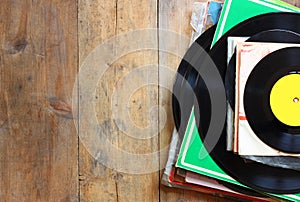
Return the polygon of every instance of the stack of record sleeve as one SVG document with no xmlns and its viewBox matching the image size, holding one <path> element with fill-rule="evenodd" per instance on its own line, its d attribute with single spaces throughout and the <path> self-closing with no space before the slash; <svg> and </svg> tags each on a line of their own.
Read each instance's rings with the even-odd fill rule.
<svg viewBox="0 0 300 202">
<path fill-rule="evenodd" d="M 212 1 L 195 2 L 190 24 L 194 28 L 189 49 L 179 65 L 173 87 L 172 105 L 175 127 L 172 137 L 168 160 L 161 182 L 167 186 L 188 189 L 235 199 L 247 201 L 300 201 L 300 25 L 300 8 L 279 0 L 238 0 Z"/>
</svg>

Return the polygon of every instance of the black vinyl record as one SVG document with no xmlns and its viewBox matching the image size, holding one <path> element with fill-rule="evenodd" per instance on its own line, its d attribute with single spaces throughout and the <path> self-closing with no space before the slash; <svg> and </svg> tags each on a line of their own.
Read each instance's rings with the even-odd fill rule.
<svg viewBox="0 0 300 202">
<path fill-rule="evenodd" d="M 300 126 L 290 126 L 285 124 L 278 120 L 272 111 L 270 104 L 270 95 L 273 87 L 277 81 L 285 76 L 293 74 L 300 77 L 300 47 L 291 47 L 289 48 L 284 48 L 269 54 L 260 61 L 253 69 L 249 76 L 245 87 L 244 96 L 244 106 L 247 119 L 250 126 L 254 133 L 266 144 L 280 151 L 291 153 L 300 153 Z M 292 109 L 300 107 L 300 103 L 294 103 L 293 98 L 287 98 L 295 106 Z M 289 88 L 300 88 L 300 86 L 286 86 L 285 91 Z M 300 93 L 295 93 L 295 97 L 300 97 Z M 300 119 L 300 115 L 298 115 L 298 119 Z M 290 114 L 294 112 L 289 112 Z"/>
<path fill-rule="evenodd" d="M 209 92 L 205 93 L 197 94 L 199 105 L 195 107 L 195 114 L 196 122 L 200 136 L 205 145 L 206 149 L 210 151 L 210 155 L 219 166 L 229 175 L 241 183 L 259 191 L 281 194 L 283 193 L 288 194 L 300 192 L 300 172 L 286 169 L 267 166 L 259 163 L 246 163 L 243 158 L 233 153 L 226 150 L 226 139 L 227 137 L 225 127 L 223 125 L 223 130 L 215 145 L 206 144 L 207 134 L 206 132 L 209 128 L 209 122 L 201 120 L 210 120 L 218 118 L 214 116 L 211 112 L 213 108 L 210 99 L 211 94 Z M 288 30 L 293 32 L 300 33 L 300 15 L 293 13 L 272 13 L 258 16 L 247 20 L 239 24 L 230 30 L 223 36 L 222 36 L 209 53 L 221 76 L 224 82 L 227 64 L 227 36 L 252 36 L 261 32 L 274 29 Z M 204 82 L 199 74 L 197 86 L 195 90 L 196 92 L 208 90 L 207 85 L 203 85 Z M 213 91 L 218 94 L 225 94 L 224 86 L 217 84 L 214 86 L 210 83 L 209 85 L 214 87 Z M 213 67 L 209 65 L 202 65 L 199 63 L 193 68 L 209 69 Z M 215 78 L 211 78 L 211 82 L 215 82 Z M 223 102 L 226 103 L 226 99 L 225 97 Z"/>
<path fill-rule="evenodd" d="M 172 102 L 173 114 L 175 125 L 181 140 L 182 140 L 189 118 L 190 113 L 193 107 L 195 97 L 195 93 L 194 89 L 196 86 L 199 75 L 197 71 L 193 67 L 193 66 L 186 61 L 182 60 L 178 69 L 174 83 L 173 88 Z M 199 51 L 202 56 L 197 58 L 199 60 L 208 56 L 208 52 L 210 49 L 214 34 L 215 33 L 216 25 L 214 25 L 206 31 L 194 42 L 201 46 L 204 49 Z M 219 183 L 235 191 L 248 195 L 259 197 L 266 197 L 263 195 L 250 189 L 249 189 L 232 184 L 217 180 Z M 199 95 L 207 96 L 207 90 L 202 90 L 197 93 Z M 205 82 L 201 84 L 205 87 Z M 201 103 L 202 106 L 204 103 Z"/>
<path fill-rule="evenodd" d="M 261 42 L 266 43 L 264 42 L 273 43 L 291 43 L 300 44 L 300 34 L 298 33 L 286 30 L 278 29 L 272 29 L 274 30 L 269 30 L 261 32 L 250 37 L 245 41 L 248 42 Z M 236 76 L 235 78 L 236 72 L 236 51 L 231 58 L 226 70 L 225 79 L 225 85 L 227 100 L 230 105 L 232 109 L 234 109 L 235 103 L 235 84 Z"/>
<path fill-rule="evenodd" d="M 194 103 L 193 99 L 191 99 L 191 94 L 193 94 L 196 83 L 196 78 L 198 74 L 195 70 L 189 63 L 184 60 L 182 60 L 178 68 L 173 87 L 172 102 L 173 116 L 176 129 L 181 132 L 178 134 L 182 137 L 186 127 L 189 118 L 184 115 L 189 115 Z M 206 55 L 210 49 L 214 34 L 215 33 L 216 25 L 214 25 L 207 30 L 197 38 L 197 40 L 193 43 L 196 43 L 203 48 L 202 52 Z"/>
</svg>

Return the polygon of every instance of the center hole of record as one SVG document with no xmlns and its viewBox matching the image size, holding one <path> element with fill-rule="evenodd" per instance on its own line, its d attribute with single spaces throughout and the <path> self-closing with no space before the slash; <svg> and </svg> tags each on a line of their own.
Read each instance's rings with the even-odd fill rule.
<svg viewBox="0 0 300 202">
<path fill-rule="evenodd" d="M 300 101 L 298 97 L 295 97 L 293 100 L 294 103 L 298 103 Z"/>
</svg>

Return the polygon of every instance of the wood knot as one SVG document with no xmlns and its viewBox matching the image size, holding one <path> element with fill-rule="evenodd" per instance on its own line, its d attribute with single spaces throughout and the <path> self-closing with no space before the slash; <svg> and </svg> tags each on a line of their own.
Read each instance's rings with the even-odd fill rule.
<svg viewBox="0 0 300 202">
<path fill-rule="evenodd" d="M 21 39 L 16 39 L 9 45 L 8 49 L 8 53 L 11 54 L 16 54 L 20 52 L 23 52 L 28 44 L 27 40 L 24 38 L 19 38 Z"/>
<path fill-rule="evenodd" d="M 49 103 L 49 110 L 53 112 L 57 115 L 65 118 L 72 119 L 73 117 L 72 112 L 72 108 L 66 103 L 62 101 L 57 98 L 53 97 L 55 98 L 50 98 L 48 99 Z"/>
<path fill-rule="evenodd" d="M 7 120 L 1 120 L 0 118 L 0 128 L 4 126 L 4 125 Z"/>
</svg>

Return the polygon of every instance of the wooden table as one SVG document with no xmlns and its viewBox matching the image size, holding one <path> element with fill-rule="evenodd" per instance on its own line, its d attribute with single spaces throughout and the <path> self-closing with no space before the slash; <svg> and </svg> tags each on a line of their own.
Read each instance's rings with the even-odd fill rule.
<svg viewBox="0 0 300 202">
<path fill-rule="evenodd" d="M 136 51 L 120 56 L 122 50 L 118 47 L 111 47 L 111 52 L 119 57 L 114 61 L 105 61 L 104 66 L 107 70 L 95 83 L 94 99 L 92 103 L 85 103 L 82 96 L 86 89 L 75 82 L 80 67 L 88 67 L 85 63 L 92 50 L 111 38 L 136 30 L 152 28 L 167 29 L 189 38 L 191 34 L 190 20 L 192 0 L 171 0 L 167 1 L 149 0 L 117 0 L 113 1 L 97 0 L 1 0 L 0 5 L 0 172 L 0 201 L 138 201 L 225 201 L 224 199 L 195 192 L 164 187 L 160 182 L 166 157 L 165 153 L 155 153 L 168 147 L 173 127 L 170 91 L 166 89 L 172 86 L 172 79 L 180 61 L 180 57 L 161 51 L 168 45 L 160 32 L 151 36 L 150 46 L 157 49 Z M 92 132 L 89 121 L 95 119 L 109 143 L 119 151 L 126 151 L 130 154 L 150 154 L 155 156 L 153 161 L 136 161 L 136 169 L 129 172 L 120 172 L 120 168 L 126 167 L 130 159 L 123 159 L 114 151 L 103 153 L 91 153 L 83 138 L 78 138 L 77 131 L 81 134 Z M 93 104 L 94 113 L 87 117 L 77 113 L 78 109 L 84 108 L 88 104 Z M 186 50 L 188 45 L 174 40 L 173 51 Z M 118 159 L 121 164 L 115 167 L 108 165 L 111 157 Z M 93 81 L 94 76 L 91 71 L 84 79 Z M 127 91 L 126 84 L 131 84 L 135 91 Z M 285 0 L 291 3 L 300 5 L 298 0 Z M 124 122 L 122 117 L 130 117 L 130 123 Z M 132 44 L 132 41 L 123 41 L 121 45 Z M 73 91 L 80 93 L 78 97 L 74 96 Z M 147 71 L 147 65 L 151 65 L 151 71 Z M 169 74 L 164 67 L 169 67 Z M 121 82 L 127 78 L 125 84 Z M 140 168 L 145 169 L 143 174 Z M 115 91 L 120 93 L 115 95 Z"/>
</svg>

